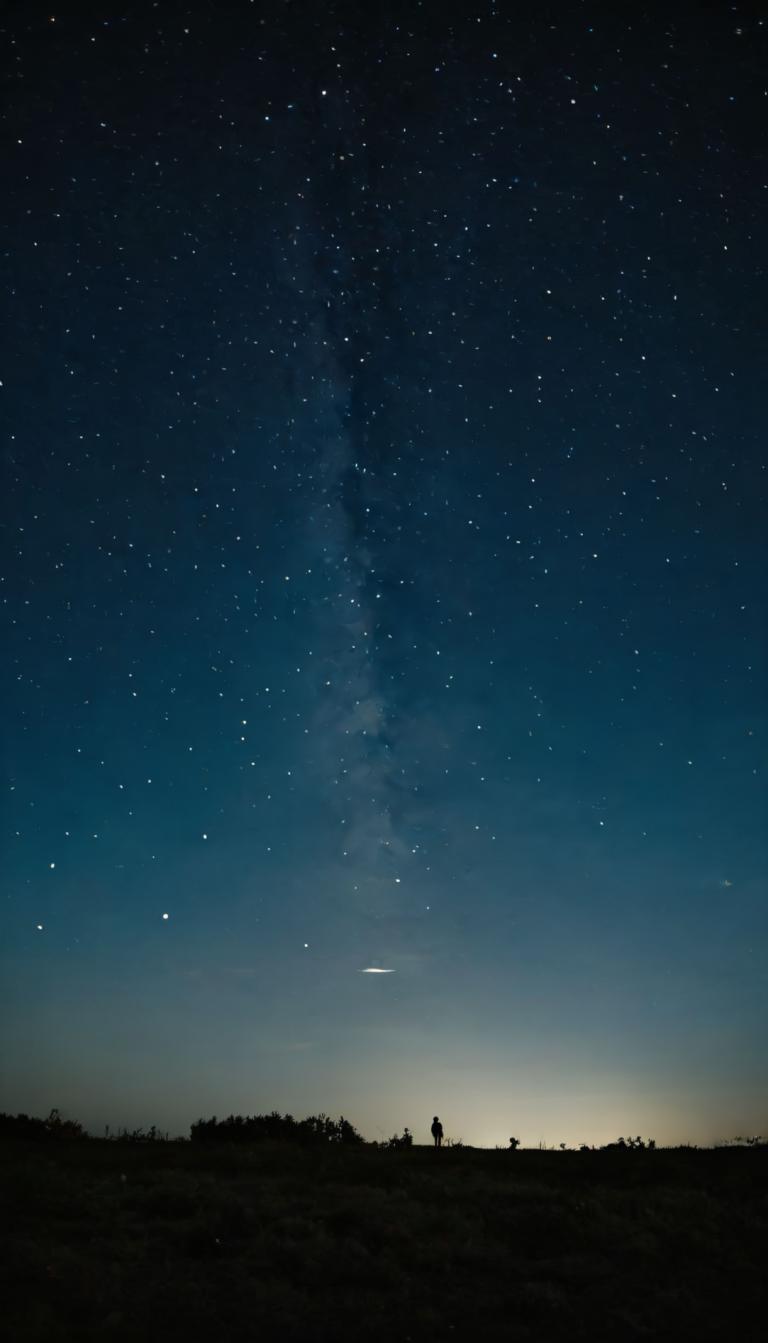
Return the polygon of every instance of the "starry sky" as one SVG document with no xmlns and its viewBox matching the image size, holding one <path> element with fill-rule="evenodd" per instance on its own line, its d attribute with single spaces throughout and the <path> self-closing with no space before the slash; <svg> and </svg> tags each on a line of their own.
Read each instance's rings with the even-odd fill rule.
<svg viewBox="0 0 768 1343">
<path fill-rule="evenodd" d="M 742 5 L 641 6 L 265 2 L 5 7 L 4 266 L 10 314 L 4 336 L 4 747 L 1 1109 L 45 1113 L 55 1105 L 93 1128 L 155 1124 L 181 1134 L 201 1115 L 270 1111 L 345 1113 L 369 1139 L 409 1126 L 423 1142 L 436 1112 L 449 1136 L 474 1144 L 607 1141 L 629 1131 L 673 1143 L 764 1132 L 768 1120 L 765 794 L 764 479 L 765 284 L 764 26 Z"/>
</svg>

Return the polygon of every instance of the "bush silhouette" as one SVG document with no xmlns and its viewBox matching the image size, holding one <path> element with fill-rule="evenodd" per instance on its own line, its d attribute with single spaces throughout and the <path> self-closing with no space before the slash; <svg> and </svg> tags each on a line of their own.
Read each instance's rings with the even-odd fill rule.
<svg viewBox="0 0 768 1343">
<path fill-rule="evenodd" d="M 616 1142 L 607 1144 L 600 1150 L 655 1150 L 656 1145 L 655 1140 L 651 1139 L 644 1141 L 640 1135 L 626 1139 L 620 1136 Z"/>
<path fill-rule="evenodd" d="M 339 1144 L 347 1146 L 364 1144 L 364 1140 L 351 1123 L 342 1116 L 334 1120 L 324 1114 L 297 1120 L 290 1114 L 282 1115 L 277 1110 L 266 1115 L 232 1116 L 220 1121 L 215 1116 L 208 1120 L 200 1119 L 190 1127 L 190 1138 L 193 1143 L 218 1142 L 237 1142 L 252 1143 L 266 1141 L 290 1142 L 304 1145 Z"/>
<path fill-rule="evenodd" d="M 81 1124 L 74 1120 L 63 1118 L 59 1110 L 53 1108 L 46 1119 L 41 1119 L 22 1114 L 15 1115 L 0 1114 L 0 1138 L 22 1138 L 35 1140 L 64 1139 L 85 1139 L 87 1135 Z"/>
<path fill-rule="evenodd" d="M 403 1132 L 402 1136 L 394 1135 L 383 1145 L 387 1148 L 395 1150 L 409 1148 L 413 1146 L 413 1138 L 409 1129 L 405 1126 Z"/>
<path fill-rule="evenodd" d="M 142 1128 L 138 1128 L 132 1131 L 124 1129 L 120 1130 L 116 1136 L 115 1141 L 123 1143 L 143 1143 L 162 1142 L 168 1140 L 168 1134 L 160 1132 L 154 1124 L 147 1131 Z"/>
</svg>

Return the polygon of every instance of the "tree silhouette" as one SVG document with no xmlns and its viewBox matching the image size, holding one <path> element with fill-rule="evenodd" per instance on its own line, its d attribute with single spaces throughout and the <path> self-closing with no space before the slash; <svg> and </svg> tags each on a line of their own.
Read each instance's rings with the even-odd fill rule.
<svg viewBox="0 0 768 1343">
<path fill-rule="evenodd" d="M 292 1142 L 304 1145 L 341 1144 L 346 1146 L 363 1144 L 364 1140 L 351 1123 L 341 1115 L 337 1121 L 323 1114 L 297 1121 L 292 1115 L 274 1111 L 266 1115 L 244 1116 L 232 1116 L 220 1121 L 215 1116 L 208 1120 L 200 1119 L 190 1127 L 190 1138 L 193 1143 L 219 1142 L 252 1143 L 264 1141 Z"/>
</svg>

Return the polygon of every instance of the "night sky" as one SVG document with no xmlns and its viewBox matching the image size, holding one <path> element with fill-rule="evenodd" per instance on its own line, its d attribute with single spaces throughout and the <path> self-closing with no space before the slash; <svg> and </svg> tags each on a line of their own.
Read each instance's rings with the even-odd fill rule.
<svg viewBox="0 0 768 1343">
<path fill-rule="evenodd" d="M 744 6 L 315 3 L 263 3 L 5 7 L 4 328 L 4 857 L 1 1109 L 44 1114 L 55 1105 L 92 1128 L 155 1124 L 181 1134 L 201 1114 L 342 1112 L 370 1139 L 409 1127 L 425 1142 L 433 1113 L 464 1143 L 606 1142 L 630 1131 L 671 1143 L 764 1132 L 768 1121 L 765 790 L 764 461 L 766 288 L 765 29 Z"/>
</svg>

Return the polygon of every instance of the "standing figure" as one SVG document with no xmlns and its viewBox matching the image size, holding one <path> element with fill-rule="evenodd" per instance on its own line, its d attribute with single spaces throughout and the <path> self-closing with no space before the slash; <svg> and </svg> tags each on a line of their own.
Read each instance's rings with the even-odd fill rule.
<svg viewBox="0 0 768 1343">
<path fill-rule="evenodd" d="M 435 1148 L 441 1147 L 443 1136 L 443 1128 L 438 1116 L 434 1116 L 431 1127 L 431 1131 L 434 1141 Z"/>
</svg>

